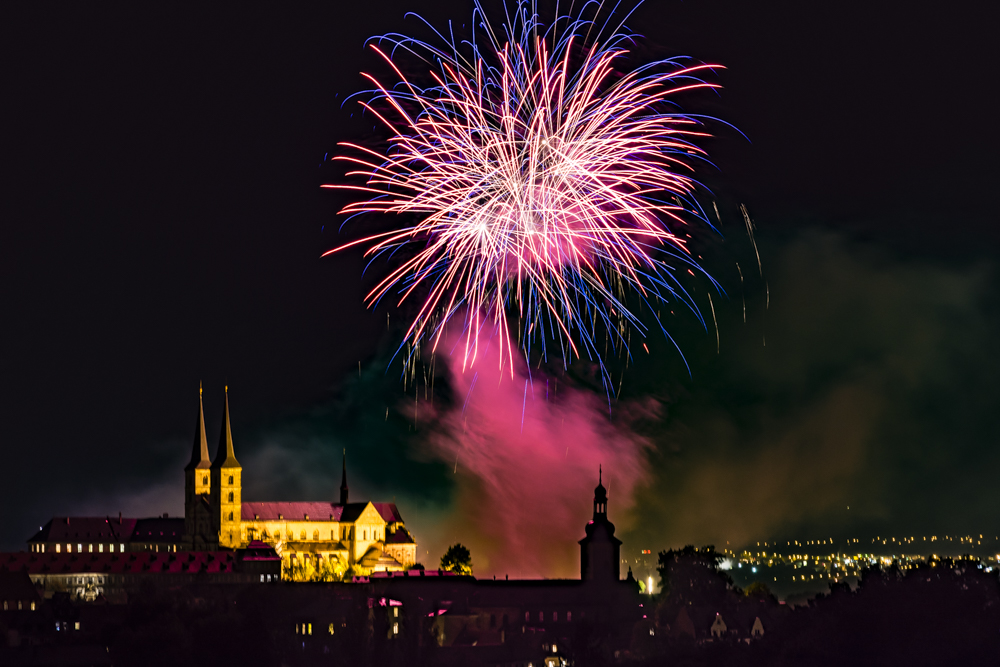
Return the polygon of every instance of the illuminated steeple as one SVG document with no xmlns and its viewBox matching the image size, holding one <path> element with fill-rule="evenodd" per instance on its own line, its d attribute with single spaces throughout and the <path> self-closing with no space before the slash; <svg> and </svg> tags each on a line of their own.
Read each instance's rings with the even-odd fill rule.
<svg viewBox="0 0 1000 667">
<path fill-rule="evenodd" d="M 238 548 L 241 543 L 241 480 L 242 468 L 235 456 L 231 430 L 228 400 L 228 387 L 226 387 L 223 421 L 217 454 L 211 466 L 210 512 L 213 532 L 217 534 L 218 546 L 226 548 Z"/>
<path fill-rule="evenodd" d="M 205 424 L 201 384 L 199 384 L 199 411 L 196 426 L 196 430 L 193 444 L 191 460 L 185 468 L 185 471 L 210 468 L 211 462 L 208 448 Z"/>
<path fill-rule="evenodd" d="M 235 457 L 231 430 L 228 397 L 228 386 L 226 386 L 225 393 L 224 412 L 223 421 L 218 450 L 215 458 L 211 465 L 212 468 L 242 468 Z"/>
</svg>

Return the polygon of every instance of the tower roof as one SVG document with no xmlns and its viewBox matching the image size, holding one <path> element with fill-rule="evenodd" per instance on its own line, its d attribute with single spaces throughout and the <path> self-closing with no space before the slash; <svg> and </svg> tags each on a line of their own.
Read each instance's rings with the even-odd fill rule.
<svg viewBox="0 0 1000 667">
<path fill-rule="evenodd" d="M 216 456 L 211 465 L 212 468 L 241 468 L 241 466 L 235 457 L 231 430 L 228 400 L 228 387 L 226 387 L 224 407 L 224 414 L 219 444 Z"/>
<path fill-rule="evenodd" d="M 202 388 L 200 384 L 199 389 L 199 411 L 196 425 L 196 429 L 191 458 L 189 464 L 185 467 L 185 471 L 188 471 L 205 468 L 209 468 L 211 464 L 207 441 L 202 395 Z"/>
<path fill-rule="evenodd" d="M 595 490 L 595 502 L 607 502 L 607 492 L 602 482 L 602 466 L 599 466 L 599 483 Z"/>
</svg>

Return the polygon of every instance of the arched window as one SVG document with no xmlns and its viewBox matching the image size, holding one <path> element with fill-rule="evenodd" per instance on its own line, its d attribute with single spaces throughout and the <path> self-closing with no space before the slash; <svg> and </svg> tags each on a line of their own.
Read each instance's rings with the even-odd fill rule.
<svg viewBox="0 0 1000 667">
<path fill-rule="evenodd" d="M 319 539 L 319 532 L 318 530 L 314 530 L 313 533 L 313 540 L 318 541 Z"/>
<path fill-rule="evenodd" d="M 304 530 L 303 529 L 300 533 L 300 538 L 301 540 L 305 540 L 306 538 L 306 531 Z"/>
<path fill-rule="evenodd" d="M 233 492 L 229 492 L 228 496 L 228 500 L 229 502 L 233 502 L 234 500 L 234 494 Z"/>
<path fill-rule="evenodd" d="M 234 483 L 234 476 L 230 475 L 228 479 L 228 483 L 229 485 L 233 485 Z"/>
<path fill-rule="evenodd" d="M 204 485 L 208 485 L 209 481 L 209 479 L 207 475 L 204 475 L 202 479 L 202 484 Z"/>
<path fill-rule="evenodd" d="M 229 515 L 228 519 L 229 521 L 233 521 L 234 520 L 234 516 L 233 512 L 230 512 Z"/>
</svg>

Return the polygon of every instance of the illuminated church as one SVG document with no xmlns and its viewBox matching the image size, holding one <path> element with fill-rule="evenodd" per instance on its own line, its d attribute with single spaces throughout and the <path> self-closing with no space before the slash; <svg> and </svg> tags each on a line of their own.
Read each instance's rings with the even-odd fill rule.
<svg viewBox="0 0 1000 667">
<path fill-rule="evenodd" d="M 257 539 L 274 546 L 286 566 L 312 567 L 317 570 L 328 569 L 342 573 L 348 569 L 360 574 L 408 569 L 415 564 L 417 546 L 394 503 L 349 502 L 345 453 L 339 502 L 247 502 L 242 499 L 242 468 L 235 455 L 231 428 L 227 389 L 220 440 L 215 458 L 210 460 L 205 425 L 203 402 L 199 392 L 199 410 L 191 459 L 185 469 L 185 508 L 183 549 L 200 551 L 221 548 L 238 549 Z"/>
</svg>

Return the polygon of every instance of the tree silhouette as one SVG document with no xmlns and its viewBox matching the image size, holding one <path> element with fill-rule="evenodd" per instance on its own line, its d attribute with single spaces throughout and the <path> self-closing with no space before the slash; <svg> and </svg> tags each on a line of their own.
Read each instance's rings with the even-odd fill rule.
<svg viewBox="0 0 1000 667">
<path fill-rule="evenodd" d="M 471 555 L 469 549 L 460 543 L 456 543 L 448 548 L 441 559 L 440 566 L 442 570 L 454 572 L 464 575 L 473 575 Z"/>
</svg>

